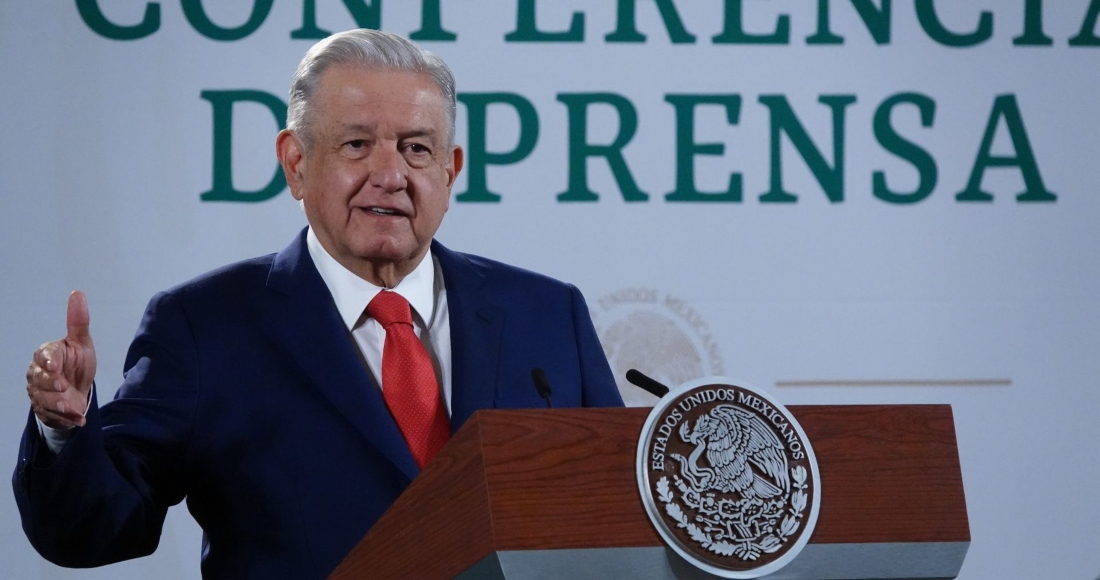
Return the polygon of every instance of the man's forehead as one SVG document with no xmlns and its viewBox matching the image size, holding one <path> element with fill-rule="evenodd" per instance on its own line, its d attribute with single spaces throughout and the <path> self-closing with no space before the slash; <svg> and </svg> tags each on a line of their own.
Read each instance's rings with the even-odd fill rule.
<svg viewBox="0 0 1100 580">
<path fill-rule="evenodd" d="M 381 123 L 368 120 L 360 121 L 335 119 L 331 124 L 331 130 L 341 134 L 364 134 L 373 135 L 379 131 Z M 420 136 L 433 137 L 441 133 L 441 129 L 428 122 L 422 122 L 416 118 L 412 118 L 396 130 L 397 136 L 406 138 Z"/>
<path fill-rule="evenodd" d="M 320 123 L 331 129 L 366 130 L 376 129 L 380 123 L 407 125 L 413 129 L 429 132 L 439 131 L 434 125 L 447 123 L 447 112 L 442 94 L 429 76 L 421 73 L 342 66 L 326 71 L 310 104 Z"/>
<path fill-rule="evenodd" d="M 387 105 L 395 105 L 400 108 L 407 107 L 414 109 L 426 108 L 437 109 L 442 112 L 445 108 L 444 99 L 439 89 L 427 75 L 400 71 L 380 71 L 344 68 L 343 70 L 329 70 L 322 78 L 314 102 L 316 106 L 323 108 L 335 106 L 356 107 L 383 107 Z M 420 111 L 410 110 L 410 114 Z"/>
</svg>

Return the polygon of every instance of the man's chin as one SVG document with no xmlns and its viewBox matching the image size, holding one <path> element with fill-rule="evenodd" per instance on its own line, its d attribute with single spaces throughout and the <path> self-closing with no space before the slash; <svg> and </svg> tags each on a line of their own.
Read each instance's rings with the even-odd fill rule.
<svg viewBox="0 0 1100 580">
<path fill-rule="evenodd" d="M 403 243 L 391 240 L 385 240 L 377 243 L 373 243 L 357 249 L 356 256 L 363 260 L 370 262 L 376 266 L 407 264 L 411 262 L 417 264 L 426 252 L 426 248 L 408 243 Z"/>
</svg>

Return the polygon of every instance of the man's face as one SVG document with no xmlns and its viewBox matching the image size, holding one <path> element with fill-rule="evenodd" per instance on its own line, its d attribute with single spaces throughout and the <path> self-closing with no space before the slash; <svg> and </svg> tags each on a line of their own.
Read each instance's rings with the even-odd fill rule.
<svg viewBox="0 0 1100 580">
<path fill-rule="evenodd" d="M 313 101 L 309 128 L 313 146 L 307 153 L 300 137 L 287 131 L 281 134 L 276 147 L 293 196 L 302 201 L 309 222 L 325 249 L 346 268 L 377 284 L 392 286 L 415 267 L 425 255 L 449 205 L 451 187 L 462 164 L 462 151 L 449 143 L 445 102 L 438 88 L 427 75 L 387 70 L 375 70 L 339 65 L 328 69 L 322 76 Z"/>
</svg>

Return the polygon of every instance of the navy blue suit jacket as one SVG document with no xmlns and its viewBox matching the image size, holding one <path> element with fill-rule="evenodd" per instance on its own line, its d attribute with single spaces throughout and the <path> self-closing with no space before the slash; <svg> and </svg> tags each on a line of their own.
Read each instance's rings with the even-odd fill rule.
<svg viewBox="0 0 1100 580">
<path fill-rule="evenodd" d="M 306 578 L 326 576 L 418 474 L 417 467 L 306 249 L 304 232 L 282 252 L 223 268 L 152 298 L 127 356 L 124 382 L 112 403 L 90 409 L 87 420 L 55 458 L 40 440 L 32 414 L 29 418 L 13 483 L 26 534 L 41 555 L 64 566 L 94 566 L 151 553 L 156 548 L 167 508 L 186 498 L 188 508 L 204 531 L 202 571 L 208 578 Z M 574 286 L 486 259 L 453 252 L 433 242 L 447 291 L 452 341 L 452 429 L 456 430 L 478 409 L 544 407 L 529 377 L 533 367 L 544 368 L 554 389 L 554 406 L 616 406 L 622 403 L 581 294 Z"/>
</svg>

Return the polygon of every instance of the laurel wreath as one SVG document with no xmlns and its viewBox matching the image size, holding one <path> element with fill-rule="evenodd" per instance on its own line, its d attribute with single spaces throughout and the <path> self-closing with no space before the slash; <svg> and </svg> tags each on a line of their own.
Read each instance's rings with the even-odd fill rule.
<svg viewBox="0 0 1100 580">
<path fill-rule="evenodd" d="M 736 556 L 745 561 L 756 560 L 763 553 L 775 553 L 798 530 L 807 502 L 806 484 L 807 472 L 803 466 L 796 466 L 790 470 L 794 490 L 790 496 L 790 505 L 787 514 L 782 521 L 777 532 L 770 533 L 757 541 L 750 540 L 734 543 L 724 541 L 715 541 L 710 534 L 701 529 L 694 523 L 690 522 L 679 504 L 675 502 L 676 497 L 670 486 L 667 477 L 661 477 L 656 484 L 656 490 L 668 516 L 677 522 L 677 527 L 685 529 L 690 537 L 709 551 L 722 556 Z"/>
</svg>

